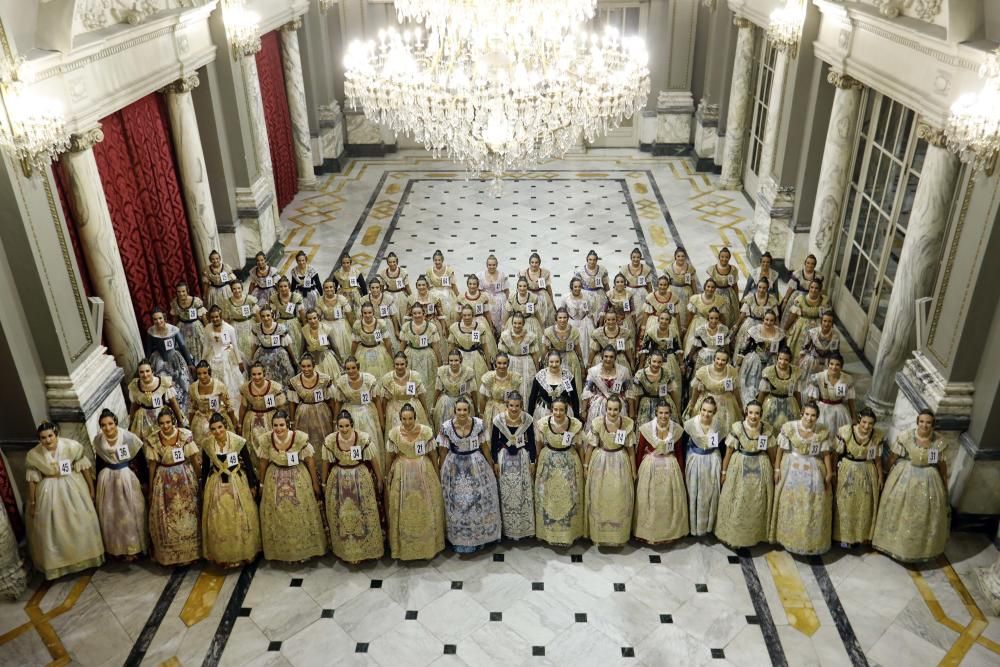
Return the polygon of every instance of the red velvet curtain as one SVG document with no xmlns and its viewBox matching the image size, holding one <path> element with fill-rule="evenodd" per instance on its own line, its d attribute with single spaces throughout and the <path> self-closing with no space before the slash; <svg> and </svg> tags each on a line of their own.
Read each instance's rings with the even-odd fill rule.
<svg viewBox="0 0 1000 667">
<path fill-rule="evenodd" d="M 262 36 L 262 47 L 256 56 L 256 60 L 275 182 L 278 207 L 281 211 L 291 202 L 298 190 L 298 177 L 295 157 L 291 122 L 282 64 L 279 35 L 276 30 Z"/>
<path fill-rule="evenodd" d="M 182 199 L 177 168 L 171 141 L 168 116 L 162 96 L 153 93 L 101 120 L 105 139 L 93 147 L 133 303 L 141 328 L 149 327 L 151 310 L 155 307 L 167 308 L 177 282 L 185 281 L 194 294 L 200 291 L 197 266 L 194 259 L 187 216 Z"/>
</svg>

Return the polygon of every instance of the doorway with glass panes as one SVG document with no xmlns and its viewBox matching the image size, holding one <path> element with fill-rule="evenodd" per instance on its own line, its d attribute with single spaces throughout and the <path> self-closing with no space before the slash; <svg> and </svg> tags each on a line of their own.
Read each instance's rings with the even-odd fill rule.
<svg viewBox="0 0 1000 667">
<path fill-rule="evenodd" d="M 755 197 L 760 181 L 760 167 L 763 151 L 765 130 L 768 117 L 770 98 L 777 51 L 763 28 L 755 25 L 751 79 L 753 90 L 749 123 L 746 132 L 743 161 L 743 179 L 744 189 L 750 196 L 752 205 L 756 205 Z"/>
<path fill-rule="evenodd" d="M 833 267 L 832 300 L 840 325 L 871 362 L 875 360 L 899 260 L 927 147 L 926 142 L 917 136 L 917 117 L 914 111 L 876 91 L 866 89 L 863 94 L 850 178 L 839 228 Z"/>
</svg>

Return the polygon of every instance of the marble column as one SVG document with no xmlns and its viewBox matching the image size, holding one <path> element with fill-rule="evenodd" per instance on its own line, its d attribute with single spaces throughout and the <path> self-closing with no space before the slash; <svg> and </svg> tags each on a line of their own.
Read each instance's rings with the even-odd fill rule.
<svg viewBox="0 0 1000 667">
<path fill-rule="evenodd" d="M 733 22 L 738 28 L 738 33 L 730 93 L 721 177 L 718 185 L 720 189 L 738 190 L 742 188 L 743 160 L 745 150 L 746 134 L 751 97 L 751 82 L 753 47 L 753 25 L 750 20 L 742 17 L 736 17 Z"/>
<path fill-rule="evenodd" d="M 314 170 L 310 132 L 298 35 L 298 30 L 302 25 L 301 17 L 282 25 L 280 36 L 285 85 L 291 119 L 293 139 L 297 166 L 299 190 L 314 190 L 317 186 Z"/>
<path fill-rule="evenodd" d="M 99 126 L 72 136 L 70 151 L 62 155 L 60 161 L 65 167 L 69 182 L 69 194 L 87 269 L 97 295 L 104 303 L 104 330 L 113 356 L 128 378 L 132 376 L 144 354 L 141 335 L 129 292 L 124 270 L 92 146 L 105 138 Z"/>
<path fill-rule="evenodd" d="M 840 219 L 844 199 L 848 185 L 861 99 L 862 85 L 854 79 L 841 73 L 831 71 L 826 80 L 836 88 L 823 153 L 809 237 L 809 252 L 817 257 L 819 270 L 825 275 L 831 275 L 830 264 L 833 260 L 832 245 Z"/>
<path fill-rule="evenodd" d="M 197 74 L 191 74 L 162 89 L 167 105 L 173 143 L 177 157 L 183 196 L 192 235 L 192 240 L 199 267 L 208 266 L 210 252 L 220 249 L 219 235 L 212 198 L 207 168 L 191 92 L 200 83 Z"/>
<path fill-rule="evenodd" d="M 699 104 L 695 116 L 695 129 L 694 148 L 695 168 L 697 172 L 715 171 L 715 158 L 718 134 L 717 133 L 720 109 L 718 104 L 709 103 L 706 97 Z"/>
<path fill-rule="evenodd" d="M 254 48 L 249 48 L 239 54 L 239 58 L 242 78 L 247 98 L 247 104 L 250 116 L 250 128 L 254 150 L 258 167 L 258 176 L 265 181 L 269 191 L 271 201 L 269 202 L 270 214 L 262 213 L 255 218 L 259 227 L 259 247 L 266 253 L 278 238 L 279 213 L 275 195 L 276 191 L 260 83 L 255 57 L 260 48 L 259 44 Z"/>
<path fill-rule="evenodd" d="M 928 146 L 916 192 L 905 238 L 900 254 L 873 372 L 872 383 L 868 398 L 869 404 L 883 415 L 891 411 L 896 392 L 896 375 L 914 348 L 915 304 L 917 299 L 931 296 L 938 273 L 937 266 L 948 221 L 960 166 L 959 157 L 947 149 L 943 131 L 920 122 L 917 135 L 927 141 Z"/>
</svg>

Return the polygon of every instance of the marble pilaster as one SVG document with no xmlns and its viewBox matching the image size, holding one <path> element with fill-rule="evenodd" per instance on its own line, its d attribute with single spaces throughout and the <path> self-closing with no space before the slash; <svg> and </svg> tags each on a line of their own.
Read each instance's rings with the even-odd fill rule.
<svg viewBox="0 0 1000 667">
<path fill-rule="evenodd" d="M 861 99 L 861 84 L 851 77 L 831 71 L 826 80 L 836 88 L 823 153 L 809 237 L 809 252 L 817 257 L 819 269 L 825 275 L 830 275 L 831 251 L 837 225 L 840 220 L 843 203 L 847 188 Z"/>
<path fill-rule="evenodd" d="M 344 116 L 337 101 L 333 100 L 330 104 L 319 107 L 318 112 L 320 132 L 318 143 L 321 157 L 322 172 L 339 172 L 342 167 L 342 162 L 345 152 L 345 139 Z"/>
<path fill-rule="evenodd" d="M 208 266 L 210 252 L 221 249 L 206 162 L 191 92 L 200 83 L 197 74 L 192 74 L 169 85 L 161 91 L 165 97 L 171 126 L 173 143 L 177 157 L 184 201 L 192 234 L 192 239 L 199 267 Z"/>
<path fill-rule="evenodd" d="M 260 250 L 267 252 L 277 238 L 278 230 L 279 212 L 277 207 L 276 190 L 259 78 L 255 57 L 256 51 L 248 51 L 239 55 L 241 74 L 246 93 L 250 120 L 251 137 L 258 166 L 258 178 L 250 189 L 254 191 L 253 202 L 259 203 L 263 197 L 259 192 L 262 185 L 268 189 L 270 213 L 255 216 L 251 221 L 240 212 L 240 219 L 255 227 L 243 238 L 248 256 Z M 237 208 L 240 209 L 240 192 L 237 191 Z M 262 244 L 261 248 L 256 247 L 258 243 Z"/>
<path fill-rule="evenodd" d="M 751 82 L 753 47 L 753 24 L 747 18 L 735 17 L 734 22 L 738 30 L 727 118 L 725 148 L 722 165 L 722 174 L 718 185 L 719 189 L 734 190 L 742 189 L 742 178 L 747 126 L 751 97 Z"/>
<path fill-rule="evenodd" d="M 699 104 L 695 116 L 694 156 L 696 161 L 696 171 L 714 171 L 717 139 L 717 133 L 720 110 L 719 105 L 708 102 L 704 97 Z"/>
<path fill-rule="evenodd" d="M 238 233 L 244 249 L 245 256 L 252 258 L 258 252 L 268 253 L 278 240 L 275 231 L 278 227 L 279 221 L 276 212 L 275 195 L 269 180 L 263 174 L 253 182 L 249 188 L 237 187 L 235 191 L 235 203 L 240 222 Z"/>
<path fill-rule="evenodd" d="M 383 157 L 389 152 L 379 126 L 367 118 L 363 112 L 359 111 L 345 110 L 346 144 L 348 153 L 354 156 L 367 157 Z"/>
<path fill-rule="evenodd" d="M 85 261 L 95 291 L 104 303 L 103 313 L 104 331 L 116 363 L 130 376 L 134 373 L 138 363 L 144 356 L 141 334 L 129 292 L 124 269 L 92 146 L 105 138 L 99 126 L 72 136 L 70 151 L 60 156 L 69 180 L 69 193 Z"/>
<path fill-rule="evenodd" d="M 291 119 L 293 139 L 297 166 L 299 190 L 316 190 L 316 180 L 313 169 L 313 160 L 303 74 L 297 30 L 303 25 L 300 17 L 282 26 L 280 36 L 285 85 Z"/>
<path fill-rule="evenodd" d="M 915 315 L 915 300 L 931 295 L 937 275 L 936 265 L 940 256 L 960 166 L 958 157 L 946 148 L 943 132 L 922 123 L 918 127 L 918 135 L 928 142 L 927 154 L 924 160 L 905 239 L 901 251 L 884 322 L 868 400 L 872 407 L 885 413 L 891 408 L 896 390 L 895 377 L 914 347 Z"/>
<path fill-rule="evenodd" d="M 102 410 L 106 408 L 115 413 L 123 425 L 127 423 L 128 409 L 121 386 L 125 373 L 112 356 L 106 354 L 106 348 L 100 346 L 87 355 L 69 375 L 48 375 L 44 378 L 49 418 L 60 427 L 60 435 L 84 443 L 89 443 L 99 431 L 98 421 Z"/>
<path fill-rule="evenodd" d="M 658 154 L 657 147 L 661 154 L 679 154 L 687 151 L 691 144 L 692 120 L 694 109 L 693 97 L 689 91 L 660 91 L 657 100 L 657 122 L 656 145 L 654 149 L 654 154 Z"/>
<path fill-rule="evenodd" d="M 754 231 L 751 246 L 752 259 L 755 263 L 761 253 L 768 251 L 776 259 L 784 258 L 792 233 L 792 220 L 794 212 L 796 191 L 794 186 L 781 186 L 770 173 L 761 172 L 759 188 L 756 197 L 754 213 Z"/>
</svg>

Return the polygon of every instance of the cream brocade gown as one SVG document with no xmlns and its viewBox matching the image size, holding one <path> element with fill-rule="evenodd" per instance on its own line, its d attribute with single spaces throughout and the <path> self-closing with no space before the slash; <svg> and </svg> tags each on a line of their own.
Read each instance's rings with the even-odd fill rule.
<svg viewBox="0 0 1000 667">
<path fill-rule="evenodd" d="M 760 383 L 758 387 L 759 392 L 768 392 L 762 406 L 762 421 L 771 424 L 773 429 L 780 430 L 785 423 L 799 419 L 801 415 L 801 409 L 795 396 L 800 380 L 799 370 L 793 366 L 789 366 L 789 376 L 785 378 L 780 377 L 777 367 L 773 365 L 767 367 L 763 370 Z"/>
<path fill-rule="evenodd" d="M 700 414 L 701 405 L 706 396 L 712 396 L 716 402 L 717 408 L 714 420 L 715 426 L 721 437 L 727 437 L 730 425 L 739 420 L 741 416 L 740 408 L 737 400 L 738 384 L 738 372 L 732 365 L 727 365 L 724 373 L 720 378 L 713 375 L 714 366 L 706 366 L 697 370 L 691 384 L 692 392 L 697 391 L 701 392 L 697 401 L 690 401 L 683 416 L 686 420 Z"/>
<path fill-rule="evenodd" d="M 669 422 L 667 437 L 662 439 L 657 436 L 657 425 L 655 419 L 639 426 L 640 437 L 652 446 L 653 450 L 645 455 L 638 469 L 635 496 L 634 535 L 637 539 L 650 544 L 660 544 L 680 539 L 689 533 L 688 503 L 684 477 L 675 454 L 675 448 L 679 448 L 683 429 L 673 421 Z"/>
<path fill-rule="evenodd" d="M 207 393 L 202 393 L 202 387 L 199 381 L 191 385 L 189 395 L 189 407 L 191 411 L 190 426 L 195 442 L 200 443 L 209 433 L 209 420 L 214 413 L 219 413 L 224 417 L 227 430 L 233 430 L 235 425 L 231 424 L 229 414 L 231 408 L 229 389 L 221 380 L 212 377 Z"/>
<path fill-rule="evenodd" d="M 338 294 L 332 303 L 328 302 L 325 296 L 318 297 L 316 307 L 322 318 L 329 328 L 332 343 L 341 361 L 345 360 L 350 355 L 353 341 L 353 332 L 347 318 L 348 314 L 353 312 L 351 303 L 347 297 Z"/>
<path fill-rule="evenodd" d="M 419 373 L 423 381 L 425 387 L 434 387 L 439 362 L 435 347 L 440 341 L 438 330 L 434 323 L 426 321 L 423 331 L 416 331 L 411 319 L 403 323 L 400 334 L 400 339 L 406 345 L 404 352 L 408 360 L 409 369 Z"/>
<path fill-rule="evenodd" d="M 326 539 L 318 503 L 314 496 L 311 477 L 305 461 L 315 454 L 306 432 L 295 430 L 288 450 L 279 450 L 274 442 L 273 431 L 264 434 L 257 439 L 257 460 L 269 460 L 261 485 L 260 516 L 261 534 L 265 559 L 297 563 L 326 553 Z M 288 457 L 288 453 L 297 454 L 298 462 Z"/>
<path fill-rule="evenodd" d="M 393 364 L 392 357 L 384 344 L 389 340 L 390 325 L 384 320 L 377 320 L 372 331 L 366 331 L 364 324 L 360 318 L 354 322 L 353 330 L 354 340 L 359 343 L 354 356 L 357 358 L 361 371 L 379 377 L 393 370 Z"/>
<path fill-rule="evenodd" d="M 341 410 L 345 410 L 351 414 L 356 430 L 370 435 L 374 458 L 383 466 L 385 459 L 384 435 L 375 401 L 379 394 L 378 380 L 373 376 L 362 372 L 359 377 L 361 381 L 359 388 L 352 387 L 349 378 L 346 373 L 336 379 L 334 385 L 337 392 Z"/>
<path fill-rule="evenodd" d="M 223 320 L 233 326 L 237 333 L 237 344 L 242 360 L 248 360 L 252 358 L 255 337 L 252 329 L 255 322 L 255 317 L 258 312 L 257 300 L 252 296 L 246 294 L 240 302 L 234 302 L 231 297 L 223 299 L 219 304 L 222 311 Z"/>
<path fill-rule="evenodd" d="M 433 429 L 439 433 L 443 424 L 454 417 L 455 406 L 457 399 L 463 396 L 470 398 L 472 392 L 479 389 L 472 369 L 466 366 L 460 366 L 458 375 L 452 375 L 450 366 L 438 367 L 435 385 L 437 399 L 433 408 Z M 471 415 L 475 417 L 475 405 L 470 405 Z"/>
<path fill-rule="evenodd" d="M 30 555 L 35 568 L 42 572 L 46 580 L 52 580 L 67 574 L 98 566 L 104 562 L 104 549 L 98 517 L 82 472 L 93 467 L 80 442 L 59 437 L 54 453 L 50 453 L 40 444 L 29 451 L 25 460 L 27 482 L 36 483 L 34 514 L 28 518 L 27 535 Z"/>
<path fill-rule="evenodd" d="M 691 534 L 697 536 L 711 533 L 715 528 L 721 489 L 720 475 L 722 458 L 719 449 L 723 438 L 710 426 L 704 429 L 699 416 L 688 419 L 684 424 L 684 430 L 688 436 L 688 448 L 685 463 L 685 476 L 688 498 L 688 511 Z"/>
<path fill-rule="evenodd" d="M 386 493 L 390 550 L 392 558 L 400 560 L 428 560 L 433 558 L 445 548 L 445 515 L 441 485 L 433 464 L 426 454 L 435 446 L 433 433 L 427 425 L 421 425 L 414 440 L 408 441 L 402 436 L 398 427 L 391 429 L 387 437 L 387 452 L 397 454 L 389 473 Z"/>
<path fill-rule="evenodd" d="M 94 454 L 105 464 L 97 475 L 96 490 L 96 507 L 100 521 L 105 553 L 114 556 L 130 556 L 148 552 L 148 532 L 146 526 L 146 505 L 139 478 L 131 467 L 142 454 L 143 444 L 137 436 L 127 430 L 119 428 L 115 442 L 109 442 L 102 432 L 93 439 Z"/>
<path fill-rule="evenodd" d="M 761 421 L 760 434 L 768 437 L 763 446 L 759 437 L 750 435 L 741 421 L 731 424 L 725 445 L 734 450 L 729 463 L 725 482 L 722 486 L 714 535 L 722 542 L 732 548 L 749 547 L 768 540 L 769 525 L 774 498 L 774 475 L 770 455 L 766 450 L 774 448 L 776 443 L 769 425 Z"/>
<path fill-rule="evenodd" d="M 931 447 L 922 447 L 916 443 L 914 430 L 910 430 L 900 435 L 890 450 L 900 458 L 889 472 L 882 493 L 872 543 L 873 547 L 902 562 L 920 562 L 935 558 L 943 552 L 949 536 L 950 507 L 947 492 L 936 464 L 930 462 L 936 456 L 940 460 L 947 446 L 935 433 Z"/>
<path fill-rule="evenodd" d="M 425 388 L 419 374 L 414 371 L 410 370 L 405 384 L 401 385 L 396 382 L 394 371 L 387 373 L 382 377 L 378 387 L 379 396 L 385 401 L 385 420 L 384 427 L 386 434 L 394 428 L 400 425 L 400 411 L 405 404 L 409 403 L 415 410 L 417 423 L 430 427 L 431 423 L 425 409 Z M 385 451 L 389 451 L 387 443 Z"/>
<path fill-rule="evenodd" d="M 850 544 L 869 543 L 873 537 L 875 520 L 879 502 L 879 479 L 875 461 L 881 459 L 884 444 L 884 436 L 880 430 L 874 428 L 867 441 L 859 441 L 851 425 L 846 425 L 837 432 L 836 451 L 840 458 L 837 467 L 837 482 L 832 534 L 834 542 Z"/>
<path fill-rule="evenodd" d="M 151 434 L 157 430 L 157 416 L 162 409 L 170 406 L 170 400 L 176 400 L 177 396 L 172 378 L 164 373 L 155 377 L 160 381 L 152 391 L 144 391 L 139 388 L 139 378 L 132 379 L 128 386 L 128 397 L 133 408 L 138 408 L 129 421 L 128 430 L 133 433 L 143 441 Z"/>
<path fill-rule="evenodd" d="M 482 416 L 483 423 L 491 425 L 495 416 L 504 412 L 506 408 L 506 400 L 512 391 L 520 391 L 521 385 L 521 377 L 509 370 L 504 378 L 498 378 L 495 370 L 486 373 L 481 379 L 479 394 L 487 401 Z"/>
<path fill-rule="evenodd" d="M 306 432 L 310 443 L 314 442 L 322 443 L 326 437 L 336 430 L 334 416 L 328 402 L 337 396 L 331 377 L 324 373 L 314 371 L 311 384 L 307 385 L 308 381 L 301 372 L 290 380 L 287 395 L 288 401 L 295 404 L 295 425 L 297 430 Z"/>
<path fill-rule="evenodd" d="M 149 496 L 149 528 L 152 544 L 152 559 L 165 566 L 189 563 L 200 558 L 202 551 L 199 522 L 200 512 L 199 483 L 192 465 L 187 458 L 202 455 L 189 430 L 176 428 L 179 433 L 176 443 L 171 447 L 162 442 L 159 431 L 152 434 L 147 440 L 144 452 L 148 462 L 156 463 L 155 475 L 151 481 Z M 180 449 L 184 458 L 175 463 L 174 449 Z"/>
<path fill-rule="evenodd" d="M 248 441 L 234 433 L 228 431 L 226 445 L 221 449 L 214 437 L 210 436 L 201 442 L 202 449 L 206 457 L 209 470 L 203 493 L 203 511 L 201 524 L 204 559 L 223 565 L 243 564 L 254 560 L 261 549 L 261 536 L 258 509 L 250 488 L 243 466 L 249 462 L 249 457 L 241 457 Z"/>
<path fill-rule="evenodd" d="M 622 415 L 620 428 L 615 431 L 607 431 L 604 418 L 596 419 L 591 427 L 587 445 L 594 448 L 586 477 L 585 502 L 589 537 L 596 546 L 621 546 L 627 543 L 631 534 L 635 501 L 635 490 L 632 469 L 636 440 L 633 421 Z"/>
<path fill-rule="evenodd" d="M 584 443 L 585 432 L 581 420 L 569 417 L 562 432 L 555 432 L 553 418 L 548 416 L 535 422 L 538 435 L 536 446 L 538 450 L 534 488 L 535 528 L 536 538 L 554 546 L 570 546 L 578 539 L 586 536 L 587 526 L 584 503 L 584 483 L 583 466 L 579 452 Z"/>
<path fill-rule="evenodd" d="M 248 449 L 255 466 L 257 462 L 255 444 L 260 436 L 271 430 L 271 424 L 274 414 L 285 406 L 287 402 L 285 390 L 281 383 L 266 380 L 264 393 L 258 396 L 253 393 L 255 389 L 251 381 L 241 387 L 241 400 L 246 409 L 240 428 L 241 435 L 252 444 Z"/>
<path fill-rule="evenodd" d="M 355 446 L 345 451 L 339 448 L 337 432 L 328 436 L 323 444 L 322 460 L 332 465 L 325 486 L 325 505 L 333 554 L 348 563 L 381 558 L 384 553 L 384 538 L 380 518 L 375 478 L 370 464 L 380 453 L 374 446 L 369 434 L 356 430 Z"/>
<path fill-rule="evenodd" d="M 774 508 L 771 519 L 770 541 L 777 543 L 793 554 L 802 555 L 818 555 L 829 551 L 831 544 L 833 493 L 825 487 L 826 467 L 822 457 L 824 453 L 831 450 L 830 435 L 826 427 L 817 422 L 814 433 L 807 439 L 799 430 L 799 421 L 785 423 L 778 437 L 778 445 L 784 452 L 781 462 L 781 473 L 774 492 Z"/>
</svg>

